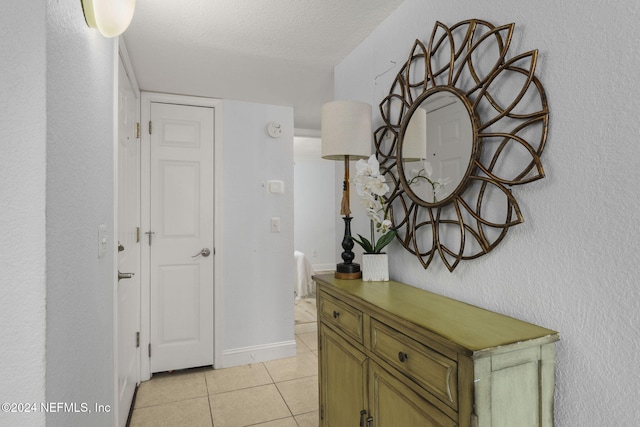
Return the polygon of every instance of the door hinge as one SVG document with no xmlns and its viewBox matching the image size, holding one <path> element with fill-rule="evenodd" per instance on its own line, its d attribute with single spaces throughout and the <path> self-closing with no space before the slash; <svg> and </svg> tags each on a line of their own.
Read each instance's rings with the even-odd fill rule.
<svg viewBox="0 0 640 427">
<path fill-rule="evenodd" d="M 149 121 L 148 128 L 149 133 L 151 136 L 152 132 L 152 121 Z"/>
<path fill-rule="evenodd" d="M 135 135 L 136 139 L 139 139 L 140 137 L 140 123 L 138 122 L 136 122 L 135 131 Z"/>
<path fill-rule="evenodd" d="M 148 347 L 148 357 L 151 358 L 151 345 L 149 342 Z"/>
<path fill-rule="evenodd" d="M 140 241 L 140 227 L 136 227 L 136 243 L 139 243 Z"/>
<path fill-rule="evenodd" d="M 152 243 L 152 235 L 157 233 L 150 231 L 144 233 L 148 235 L 148 241 L 150 247 Z"/>
<path fill-rule="evenodd" d="M 140 332 L 136 332 L 136 348 L 139 348 L 140 346 Z"/>
</svg>

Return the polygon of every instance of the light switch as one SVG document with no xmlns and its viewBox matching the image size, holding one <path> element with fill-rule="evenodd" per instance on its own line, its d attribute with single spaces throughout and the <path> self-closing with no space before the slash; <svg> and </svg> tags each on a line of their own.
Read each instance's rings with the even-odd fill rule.
<svg viewBox="0 0 640 427">
<path fill-rule="evenodd" d="M 108 240 L 107 230 L 107 226 L 103 224 L 102 224 L 98 226 L 98 240 L 99 246 L 98 257 L 100 258 L 105 256 L 106 255 Z"/>
<path fill-rule="evenodd" d="M 271 180 L 267 181 L 267 188 L 268 192 L 273 193 L 284 193 L 284 182 L 279 180 Z"/>
<path fill-rule="evenodd" d="M 271 220 L 271 232 L 274 233 L 279 233 L 280 231 L 280 218 L 278 217 L 272 217 Z"/>
</svg>

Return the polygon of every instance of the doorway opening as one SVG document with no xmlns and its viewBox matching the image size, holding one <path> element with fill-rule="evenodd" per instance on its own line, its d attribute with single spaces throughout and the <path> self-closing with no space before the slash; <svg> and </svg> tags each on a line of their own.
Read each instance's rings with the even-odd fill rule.
<svg viewBox="0 0 640 427">
<path fill-rule="evenodd" d="M 320 132 L 297 130 L 294 143 L 294 240 L 296 268 L 295 299 L 302 299 L 310 297 L 315 298 L 315 287 L 310 275 L 335 270 L 336 239 L 335 163 L 321 158 L 321 145 Z"/>
</svg>

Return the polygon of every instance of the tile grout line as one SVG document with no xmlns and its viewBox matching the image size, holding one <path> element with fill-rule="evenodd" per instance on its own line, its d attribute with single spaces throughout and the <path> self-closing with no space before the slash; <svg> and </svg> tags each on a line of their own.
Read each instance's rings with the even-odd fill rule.
<svg viewBox="0 0 640 427">
<path fill-rule="evenodd" d="M 196 399 L 200 399 L 206 397 L 207 399 L 210 395 L 208 394 L 206 395 L 194 396 L 181 399 L 173 400 L 165 402 L 162 402 L 144 406 L 135 407 L 134 410 L 152 408 L 160 406 L 167 405 L 175 403 L 183 402 Z"/>
<path fill-rule="evenodd" d="M 295 423 L 298 424 L 296 420 L 295 421 L 295 417 L 289 404 L 286 400 L 277 384 L 278 383 L 274 383 L 275 386 L 282 400 L 285 404 Z"/>
<path fill-rule="evenodd" d="M 213 413 L 213 409 L 211 401 L 211 396 L 212 396 L 209 392 L 207 377 L 207 375 L 204 376 L 205 381 L 205 385 L 207 392 L 207 401 L 209 408 L 209 414 L 211 422 L 211 426 L 214 427 Z"/>
</svg>

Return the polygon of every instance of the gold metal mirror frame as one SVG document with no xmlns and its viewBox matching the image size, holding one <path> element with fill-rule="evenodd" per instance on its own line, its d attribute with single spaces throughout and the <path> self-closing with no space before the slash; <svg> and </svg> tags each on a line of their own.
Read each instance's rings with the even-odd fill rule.
<svg viewBox="0 0 640 427">
<path fill-rule="evenodd" d="M 384 124 L 374 132 L 377 158 L 391 190 L 385 198 L 399 242 L 416 256 L 426 270 L 437 252 L 449 271 L 453 271 L 461 260 L 475 259 L 491 251 L 502 241 L 510 227 L 523 222 L 523 217 L 510 186 L 525 184 L 545 177 L 540 157 L 545 145 L 548 130 L 549 110 L 543 86 L 534 75 L 538 54 L 537 49 L 507 59 L 507 53 L 514 33 L 515 23 L 497 27 L 483 20 L 472 19 L 460 22 L 450 28 L 436 21 L 428 46 L 416 39 L 408 59 L 397 74 L 388 94 L 379 105 Z M 473 129 L 472 154 L 469 166 L 461 183 L 444 199 L 438 202 L 422 200 L 411 191 L 402 158 L 403 135 L 414 110 L 430 94 L 444 90 L 457 94 L 469 111 Z"/>
</svg>

